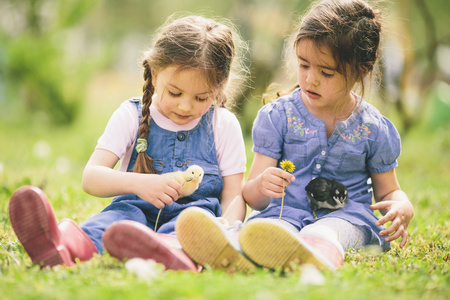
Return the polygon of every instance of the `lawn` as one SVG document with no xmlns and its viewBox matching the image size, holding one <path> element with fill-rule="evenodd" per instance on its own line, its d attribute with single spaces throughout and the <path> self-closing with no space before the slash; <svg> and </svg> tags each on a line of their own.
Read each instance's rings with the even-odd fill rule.
<svg viewBox="0 0 450 300">
<path fill-rule="evenodd" d="M 118 100 L 103 107 L 103 103 L 86 103 L 82 117 L 70 127 L 47 126 L 45 122 L 38 123 L 15 119 L 0 120 L 0 287 L 1 299 L 225 299 L 450 299 L 450 211 L 449 207 L 450 161 L 450 128 L 433 129 L 423 126 L 403 137 L 403 152 L 399 162 L 398 175 L 401 186 L 408 194 L 415 208 L 415 215 L 409 227 L 410 238 L 407 247 L 399 250 L 398 243 L 394 241 L 391 252 L 379 254 L 366 251 L 355 251 L 348 253 L 344 266 L 335 273 L 324 272 L 325 284 L 316 286 L 300 282 L 301 270 L 287 274 L 262 270 L 250 275 L 240 274 L 226 274 L 220 271 L 206 270 L 199 274 L 158 270 L 157 276 L 151 280 L 144 280 L 127 271 L 123 263 L 107 256 L 97 256 L 88 262 L 79 264 L 71 268 L 60 267 L 42 270 L 31 262 L 16 238 L 9 223 L 8 212 L 8 201 L 15 189 L 24 184 L 32 184 L 41 187 L 47 194 L 54 208 L 57 219 L 68 217 L 80 223 L 99 211 L 109 203 L 110 199 L 98 199 L 83 193 L 80 183 L 83 169 L 111 113 L 120 101 Z M 102 116 L 95 115 L 101 109 Z"/>
</svg>

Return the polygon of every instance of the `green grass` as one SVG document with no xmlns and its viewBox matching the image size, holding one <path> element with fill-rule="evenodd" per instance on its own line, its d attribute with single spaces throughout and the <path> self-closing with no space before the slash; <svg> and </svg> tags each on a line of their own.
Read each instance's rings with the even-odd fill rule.
<svg viewBox="0 0 450 300">
<path fill-rule="evenodd" d="M 381 254 L 359 251 L 350 252 L 343 267 L 335 273 L 324 272 L 326 283 L 321 286 L 306 285 L 299 282 L 300 271 L 288 274 L 263 270 L 250 275 L 239 274 L 229 275 L 220 271 L 206 270 L 200 274 L 168 271 L 159 271 L 157 278 L 149 282 L 136 277 L 125 269 L 123 263 L 106 256 L 97 256 L 88 262 L 79 264 L 71 268 L 57 267 L 53 269 L 42 269 L 33 265 L 14 235 L 9 222 L 7 210 L 9 198 L 16 188 L 25 184 L 38 185 L 47 193 L 58 219 L 68 217 L 80 223 L 97 213 L 109 203 L 110 199 L 99 199 L 88 195 L 82 191 L 80 183 L 83 169 L 110 115 L 120 101 L 102 107 L 105 103 L 91 103 L 83 116 L 73 126 L 65 128 L 55 128 L 24 121 L 0 121 L 0 289 L 1 299 L 235 299 L 448 299 L 450 295 L 450 211 L 449 207 L 450 159 L 450 130 L 441 129 L 431 134 L 425 129 L 418 129 L 403 139 L 403 152 L 399 161 L 398 176 L 403 189 L 407 192 L 415 208 L 415 215 L 409 227 L 410 239 L 406 249 L 400 250 L 396 241 L 391 252 Z M 99 110 L 104 114 L 92 118 Z M 247 160 L 251 164 L 251 154 Z"/>
</svg>

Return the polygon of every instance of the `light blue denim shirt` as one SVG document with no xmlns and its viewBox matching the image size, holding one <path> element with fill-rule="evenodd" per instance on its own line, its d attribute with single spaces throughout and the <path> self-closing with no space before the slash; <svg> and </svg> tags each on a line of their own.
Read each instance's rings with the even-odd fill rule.
<svg viewBox="0 0 450 300">
<path fill-rule="evenodd" d="M 400 138 L 395 126 L 374 107 L 358 97 L 358 104 L 350 117 L 346 120 L 337 124 L 334 133 L 327 139 L 325 123 L 311 114 L 304 105 L 301 98 L 300 89 L 296 90 L 290 94 L 279 99 L 275 102 L 264 106 L 259 112 L 253 126 L 253 151 L 278 160 L 278 164 L 285 159 L 294 162 L 295 168 L 293 175 L 297 178 L 286 190 L 282 218 L 299 229 L 316 221 L 313 216 L 306 195 L 305 186 L 314 178 L 320 176 L 341 181 L 348 188 L 349 202 L 344 210 L 329 213 L 329 209 L 321 209 L 316 211 L 318 218 L 331 217 L 336 217 L 344 219 L 356 225 L 363 226 L 372 232 L 371 242 L 378 240 L 379 244 L 385 247 L 384 240 L 380 239 L 379 233 L 382 228 L 375 225 L 377 218 L 369 206 L 372 202 L 372 188 L 370 178 L 370 172 L 378 173 L 387 172 L 397 166 L 397 159 L 400 154 Z M 280 213 L 281 198 L 273 198 L 268 207 L 255 217 L 272 218 L 278 218 Z"/>
</svg>

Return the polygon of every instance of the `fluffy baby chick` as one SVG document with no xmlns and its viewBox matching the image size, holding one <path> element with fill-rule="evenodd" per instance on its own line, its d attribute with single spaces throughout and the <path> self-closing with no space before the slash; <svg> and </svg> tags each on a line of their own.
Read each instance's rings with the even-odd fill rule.
<svg viewBox="0 0 450 300">
<path fill-rule="evenodd" d="M 312 211 L 315 218 L 317 218 L 315 211 L 320 208 L 327 208 L 333 211 L 344 208 L 348 202 L 348 192 L 346 186 L 340 182 L 336 180 L 332 180 L 322 177 L 318 177 L 310 181 L 310 182 L 305 188 L 310 205 Z"/>
<path fill-rule="evenodd" d="M 179 199 L 189 196 L 195 192 L 199 186 L 203 178 L 204 172 L 200 166 L 196 165 L 189 166 L 185 171 L 180 171 L 165 173 L 161 175 L 177 182 L 181 185 L 183 189 L 183 193 L 180 195 Z M 160 209 L 157 216 L 155 223 L 154 230 L 156 232 L 158 228 L 158 224 L 160 216 L 162 209 Z"/>
<path fill-rule="evenodd" d="M 203 178 L 204 172 L 200 166 L 196 165 L 193 165 L 184 171 L 179 171 L 167 173 L 162 174 L 162 176 L 169 178 L 177 182 L 181 185 L 183 189 L 183 194 L 178 198 L 182 198 L 190 195 L 194 193 L 197 189 Z"/>
</svg>

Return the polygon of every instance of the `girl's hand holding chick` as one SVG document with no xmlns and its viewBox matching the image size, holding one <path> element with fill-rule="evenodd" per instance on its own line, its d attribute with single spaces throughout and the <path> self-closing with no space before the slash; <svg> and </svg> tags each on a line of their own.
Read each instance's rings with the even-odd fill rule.
<svg viewBox="0 0 450 300">
<path fill-rule="evenodd" d="M 183 192 L 181 193 L 180 198 L 188 196 L 192 194 L 198 189 L 199 185 L 202 181 L 204 173 L 203 169 L 197 165 L 191 165 L 187 170 L 183 171 L 172 172 L 168 173 L 162 174 L 162 176 L 173 180 L 180 184 L 182 187 Z"/>
<path fill-rule="evenodd" d="M 183 188 L 181 184 L 167 177 L 156 174 L 138 174 L 137 179 L 135 182 L 136 187 L 133 187 L 134 193 L 145 201 L 150 203 L 161 210 L 166 205 L 171 205 L 173 201 L 177 201 L 183 193 Z"/>
</svg>

